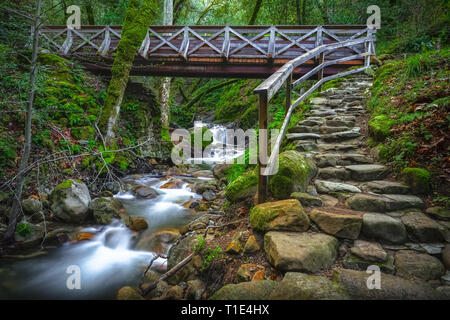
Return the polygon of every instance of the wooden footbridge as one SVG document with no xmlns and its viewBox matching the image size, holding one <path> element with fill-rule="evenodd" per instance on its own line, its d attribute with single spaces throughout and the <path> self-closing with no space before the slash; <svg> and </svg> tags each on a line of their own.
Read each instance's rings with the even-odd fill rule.
<svg viewBox="0 0 450 320">
<path fill-rule="evenodd" d="M 375 54 L 375 31 L 363 25 L 335 25 L 331 26 L 151 26 L 137 54 L 131 73 L 135 75 L 162 76 L 240 78 L 268 78 L 253 91 L 259 95 L 259 186 L 259 202 L 265 202 L 268 191 L 268 179 L 276 170 L 280 146 L 294 109 L 310 94 L 328 80 L 363 71 L 370 66 L 370 56 Z M 65 26 L 47 26 L 40 29 L 41 39 L 48 50 L 78 60 L 91 71 L 108 73 L 112 65 L 114 54 L 121 36 L 121 26 L 84 26 L 80 29 L 70 29 Z M 267 136 L 268 120 L 268 102 L 285 83 L 287 89 L 286 116 L 279 135 L 270 154 Z M 291 93 L 293 88 L 308 79 L 318 79 L 316 83 L 293 103 Z"/>
</svg>

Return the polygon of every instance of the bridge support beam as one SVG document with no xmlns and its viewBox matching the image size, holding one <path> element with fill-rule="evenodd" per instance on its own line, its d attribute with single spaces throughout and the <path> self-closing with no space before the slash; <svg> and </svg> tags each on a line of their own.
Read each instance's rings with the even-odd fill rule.
<svg viewBox="0 0 450 320">
<path fill-rule="evenodd" d="M 269 156 L 270 148 L 269 150 L 268 129 L 268 98 L 266 93 L 260 93 L 259 96 L 259 147 L 258 164 L 259 168 L 258 173 L 258 203 L 262 203 L 266 202 L 268 194 L 268 180 L 269 176 L 261 174 L 265 171 Z"/>
</svg>

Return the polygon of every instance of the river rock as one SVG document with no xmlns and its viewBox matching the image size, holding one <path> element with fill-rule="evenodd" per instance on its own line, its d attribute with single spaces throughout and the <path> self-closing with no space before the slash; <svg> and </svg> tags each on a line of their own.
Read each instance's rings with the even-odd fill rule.
<svg viewBox="0 0 450 320">
<path fill-rule="evenodd" d="M 427 214 L 434 218 L 439 220 L 450 221 L 450 209 L 448 209 L 444 207 L 431 207 L 426 210 L 426 212 Z"/>
<path fill-rule="evenodd" d="M 443 274 L 445 273 L 445 269 L 442 263 L 436 258 L 430 255 L 412 250 L 398 250 L 395 255 L 395 263 L 397 271 L 397 275 L 405 277 L 409 277 L 413 276 L 427 281 L 429 280 L 440 279 Z"/>
<path fill-rule="evenodd" d="M 38 199 L 32 198 L 21 200 L 22 208 L 25 214 L 32 215 L 32 214 L 39 213 L 42 209 L 42 203 Z"/>
<path fill-rule="evenodd" d="M 320 197 L 311 195 L 307 193 L 297 192 L 295 192 L 290 195 L 291 199 L 292 198 L 299 200 L 302 205 L 309 207 L 314 206 L 318 207 L 322 206 L 322 201 Z"/>
<path fill-rule="evenodd" d="M 137 216 L 128 216 L 125 221 L 125 225 L 129 228 L 134 231 L 142 231 L 147 229 L 148 228 L 148 224 L 145 218 Z"/>
<path fill-rule="evenodd" d="M 323 276 L 315 276 L 303 273 L 287 272 L 282 280 L 269 296 L 269 300 L 345 300 L 350 298 L 344 287 L 337 282 L 335 282 Z"/>
<path fill-rule="evenodd" d="M 397 219 L 391 217 L 387 215 L 378 213 L 367 213 L 363 215 L 363 219 L 362 234 L 368 238 L 369 238 L 381 241 L 385 241 L 396 244 L 404 244 L 407 240 L 407 235 L 405 227 L 402 222 Z"/>
<path fill-rule="evenodd" d="M 202 196 L 205 201 L 212 201 L 216 199 L 216 193 L 212 190 L 206 190 L 206 191 L 202 193 Z"/>
<path fill-rule="evenodd" d="M 271 230 L 300 231 L 298 232 L 306 231 L 309 227 L 309 219 L 299 201 L 295 199 L 289 199 L 273 202 L 268 202 L 257 205 L 252 208 L 250 214 L 250 222 L 253 228 L 256 230 L 264 232 Z"/>
<path fill-rule="evenodd" d="M 180 236 L 180 234 L 178 230 L 170 228 L 164 228 L 166 229 L 159 230 L 155 232 L 149 233 L 147 232 L 140 236 L 138 243 L 136 245 L 136 250 L 141 250 L 154 252 L 160 254 L 167 254 L 171 246 Z M 172 258 L 179 260 L 178 254 L 183 254 L 177 251 L 182 249 L 180 248 L 174 248 L 174 250 Z"/>
<path fill-rule="evenodd" d="M 410 236 L 415 240 L 419 242 L 441 242 L 445 240 L 441 232 L 439 224 L 421 212 L 409 212 L 400 217 L 405 226 Z"/>
<path fill-rule="evenodd" d="M 58 218 L 66 222 L 77 223 L 83 222 L 87 217 L 89 212 L 88 208 L 91 198 L 87 187 L 82 181 L 70 179 L 63 182 L 54 188 L 50 196 L 51 206 L 52 210 Z"/>
<path fill-rule="evenodd" d="M 310 214 L 311 220 L 315 222 L 323 232 L 333 235 L 337 237 L 352 239 L 357 239 L 359 235 L 361 229 L 362 223 L 362 214 L 348 210 L 341 210 L 336 208 L 336 209 L 328 211 L 317 209 L 312 210 Z"/>
<path fill-rule="evenodd" d="M 159 195 L 157 191 L 151 187 L 143 186 L 138 186 L 132 189 L 133 193 L 137 198 L 144 199 L 151 199 L 155 198 Z"/>
<path fill-rule="evenodd" d="M 254 281 L 244 282 L 236 284 L 230 284 L 226 285 L 214 293 L 210 298 L 212 300 L 266 300 L 277 285 L 276 281 L 268 280 L 262 280 L 260 281 Z"/>
<path fill-rule="evenodd" d="M 267 258 L 272 265 L 276 268 L 283 271 L 297 271 L 316 272 L 320 270 L 329 268 L 334 262 L 337 256 L 338 243 L 337 239 L 331 236 L 319 233 L 303 233 L 281 232 L 269 231 L 264 238 L 264 247 Z"/>
<path fill-rule="evenodd" d="M 114 198 L 102 197 L 104 198 L 97 198 L 91 201 L 88 208 L 92 211 L 94 219 L 96 223 L 106 225 L 111 224 L 114 219 L 121 219 L 119 212 L 123 207 L 120 201 Z"/>
<path fill-rule="evenodd" d="M 380 275 L 380 289 L 369 289 L 367 285 L 370 275 L 365 271 L 352 270 L 339 268 L 334 270 L 335 272 L 335 277 L 350 295 L 352 299 L 371 300 L 410 300 L 433 299 L 442 299 L 443 295 L 438 292 L 428 284 L 422 281 L 413 281 L 404 279 L 400 277 L 382 273 Z"/>
<path fill-rule="evenodd" d="M 198 243 L 197 234 L 192 234 L 182 239 L 176 246 L 171 247 L 168 255 L 167 266 L 168 270 L 169 270 L 179 263 L 191 253 L 192 253 L 194 246 Z M 194 266 L 192 261 L 187 264 L 168 280 L 171 283 L 180 283 L 178 282 L 183 281 L 196 280 L 197 270 Z"/>
</svg>

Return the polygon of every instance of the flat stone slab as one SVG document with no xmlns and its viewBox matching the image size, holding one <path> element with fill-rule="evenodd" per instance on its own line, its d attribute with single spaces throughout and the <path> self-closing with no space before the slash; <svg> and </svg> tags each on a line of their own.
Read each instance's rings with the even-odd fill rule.
<svg viewBox="0 0 450 320">
<path fill-rule="evenodd" d="M 320 180 L 315 180 L 315 185 L 318 192 L 327 194 L 330 193 L 340 192 L 361 193 L 361 191 L 358 187 L 348 184 L 336 182 Z"/>
<path fill-rule="evenodd" d="M 329 100 L 327 98 L 319 97 L 315 97 L 310 100 L 310 103 L 316 105 L 326 105 Z"/>
<path fill-rule="evenodd" d="M 264 248 L 268 261 L 277 269 L 283 271 L 297 271 L 316 272 L 322 269 L 327 269 L 331 267 L 337 256 L 337 251 L 339 242 L 336 238 L 322 233 L 305 233 L 283 232 L 271 231 L 265 234 L 264 241 Z"/>
<path fill-rule="evenodd" d="M 320 179 L 331 180 L 336 180 L 340 181 L 345 180 L 349 180 L 350 178 L 350 172 L 345 169 L 344 167 L 340 168 L 331 167 L 328 167 L 324 168 L 320 168 L 319 171 L 318 176 Z"/>
<path fill-rule="evenodd" d="M 328 134 L 332 133 L 348 131 L 349 129 L 349 127 L 345 126 L 323 126 L 319 127 L 319 132 L 324 134 Z"/>
<path fill-rule="evenodd" d="M 363 215 L 362 234 L 369 239 L 373 239 L 378 241 L 387 242 L 395 244 L 404 244 L 407 240 L 407 234 L 406 229 L 402 222 L 398 219 L 393 218 L 387 215 L 378 213 L 367 213 Z"/>
<path fill-rule="evenodd" d="M 363 187 L 367 190 L 374 193 L 383 194 L 406 194 L 410 192 L 410 190 L 409 186 L 396 182 L 384 180 L 379 180 L 377 181 L 372 181 L 365 183 Z"/>
<path fill-rule="evenodd" d="M 290 130 L 289 128 L 289 133 L 320 133 L 320 127 L 318 126 L 309 126 L 299 125 L 294 127 L 293 126 Z"/>
<path fill-rule="evenodd" d="M 426 213 L 432 217 L 436 219 L 446 221 L 450 221 L 450 209 L 449 209 L 442 207 L 429 207 L 431 208 L 427 208 Z"/>
<path fill-rule="evenodd" d="M 290 140 L 307 140 L 320 139 L 321 135 L 313 133 L 291 133 L 286 135 L 286 138 Z"/>
<path fill-rule="evenodd" d="M 357 212 L 352 212 L 348 210 L 334 208 L 331 210 L 327 210 L 315 209 L 311 211 L 310 216 L 311 220 L 315 222 L 323 232 L 341 238 L 353 239 L 357 239 L 360 233 L 361 228 L 362 224 L 362 214 Z"/>
<path fill-rule="evenodd" d="M 323 120 L 317 120 L 311 119 L 314 117 L 309 117 L 308 119 L 301 121 L 297 124 L 300 126 L 311 126 L 309 127 L 319 126 L 323 124 Z M 320 119 L 322 118 L 317 118 Z"/>
<path fill-rule="evenodd" d="M 356 127 L 351 130 L 350 130 L 328 134 L 322 135 L 322 140 L 327 141 L 325 142 L 336 141 L 341 141 L 351 139 L 353 139 L 361 136 L 360 132 L 359 131 L 359 127 Z"/>
<path fill-rule="evenodd" d="M 411 195 L 393 195 L 389 194 L 385 195 L 357 194 L 348 199 L 347 200 L 347 206 L 353 210 L 373 212 L 385 212 L 405 209 L 412 208 L 423 208 L 424 204 L 422 200 L 419 197 Z"/>
<path fill-rule="evenodd" d="M 383 179 L 389 172 L 389 168 L 385 166 L 376 164 L 362 164 L 358 165 L 350 165 L 345 167 L 351 172 L 351 176 L 353 180 L 360 181 L 366 181 Z"/>
<path fill-rule="evenodd" d="M 371 266 L 375 265 L 379 267 L 382 272 L 389 274 L 395 274 L 394 256 L 387 256 L 386 261 L 381 262 L 379 261 L 369 261 L 352 254 L 352 253 L 348 252 L 343 259 L 343 265 L 345 269 L 361 270 L 365 271 Z"/>
<path fill-rule="evenodd" d="M 367 261 L 376 262 L 384 262 L 387 260 L 388 256 L 386 252 L 380 244 L 375 242 L 370 242 L 362 240 L 355 240 L 353 246 L 349 250 L 350 253 L 356 256 Z"/>
</svg>

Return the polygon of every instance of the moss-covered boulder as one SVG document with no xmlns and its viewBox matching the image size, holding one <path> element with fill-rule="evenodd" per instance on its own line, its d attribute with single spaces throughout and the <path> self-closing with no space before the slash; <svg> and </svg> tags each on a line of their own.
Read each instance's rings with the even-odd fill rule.
<svg viewBox="0 0 450 320">
<path fill-rule="evenodd" d="M 258 181 L 258 177 L 256 171 L 258 169 L 254 169 L 243 174 L 227 186 L 225 193 L 227 200 L 234 203 L 245 199 L 252 196 L 256 193 L 257 189 Z"/>
<path fill-rule="evenodd" d="M 427 194 L 431 192 L 430 174 L 427 170 L 419 168 L 404 168 L 400 174 L 400 179 L 408 185 L 411 189 L 412 193 L 417 194 Z"/>
<path fill-rule="evenodd" d="M 69 179 L 56 186 L 50 196 L 51 208 L 57 217 L 66 222 L 79 223 L 85 220 L 88 215 L 88 208 L 91 198 L 87 186 L 80 180 Z"/>
<path fill-rule="evenodd" d="M 106 225 L 111 224 L 113 220 L 121 218 L 119 212 L 123 207 L 119 200 L 112 197 L 100 197 L 102 198 L 97 198 L 91 201 L 88 208 L 92 211 L 95 222 L 101 224 Z"/>
<path fill-rule="evenodd" d="M 391 126 L 394 124 L 394 120 L 388 117 L 387 115 L 381 114 L 370 119 L 369 123 L 368 124 L 368 128 L 370 136 L 377 142 L 381 142 L 385 140 L 389 135 Z"/>
<path fill-rule="evenodd" d="M 274 202 L 269 202 L 260 204 L 253 207 L 250 213 L 250 222 L 253 228 L 258 231 L 264 232 L 272 230 L 297 231 L 302 232 L 308 230 L 310 222 L 308 217 L 299 201 L 295 199 L 290 199 Z"/>
<path fill-rule="evenodd" d="M 284 152 L 279 155 L 279 165 L 278 170 L 269 180 L 269 189 L 273 196 L 278 199 L 288 199 L 293 192 L 305 192 L 311 180 L 317 173 L 317 168 L 313 161 L 306 158 L 300 153 L 294 150 L 290 150 Z"/>
</svg>

